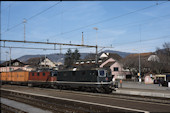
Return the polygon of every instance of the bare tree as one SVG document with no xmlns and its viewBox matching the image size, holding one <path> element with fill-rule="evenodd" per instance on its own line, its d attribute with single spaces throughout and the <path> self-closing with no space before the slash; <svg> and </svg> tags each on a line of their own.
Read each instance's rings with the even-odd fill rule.
<svg viewBox="0 0 170 113">
<path fill-rule="evenodd" d="M 157 47 L 156 53 L 160 60 L 160 61 L 157 65 L 159 68 L 156 69 L 159 70 L 159 73 L 163 73 L 170 72 L 170 42 L 167 43 L 165 43 L 161 46 L 164 47 L 162 49 L 158 48 Z"/>
</svg>

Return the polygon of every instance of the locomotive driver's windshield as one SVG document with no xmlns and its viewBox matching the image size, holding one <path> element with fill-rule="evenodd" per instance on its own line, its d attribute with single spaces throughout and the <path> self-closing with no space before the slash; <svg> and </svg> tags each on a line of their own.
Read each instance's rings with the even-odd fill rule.
<svg viewBox="0 0 170 113">
<path fill-rule="evenodd" d="M 104 70 L 100 70 L 99 73 L 101 77 L 104 77 L 105 75 L 105 71 Z"/>
</svg>

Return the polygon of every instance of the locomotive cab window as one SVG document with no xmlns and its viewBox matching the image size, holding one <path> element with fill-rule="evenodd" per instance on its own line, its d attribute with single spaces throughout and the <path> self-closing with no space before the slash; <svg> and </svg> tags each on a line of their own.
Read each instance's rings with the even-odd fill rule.
<svg viewBox="0 0 170 113">
<path fill-rule="evenodd" d="M 105 71 L 104 70 L 100 70 L 98 71 L 99 77 L 105 77 L 106 75 Z"/>
<path fill-rule="evenodd" d="M 57 72 L 51 72 L 51 76 L 57 76 Z"/>
</svg>

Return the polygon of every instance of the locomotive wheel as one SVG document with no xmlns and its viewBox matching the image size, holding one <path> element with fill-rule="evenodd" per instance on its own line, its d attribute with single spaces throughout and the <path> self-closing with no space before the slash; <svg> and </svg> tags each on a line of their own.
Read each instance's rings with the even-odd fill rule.
<svg viewBox="0 0 170 113">
<path fill-rule="evenodd" d="M 105 93 L 110 94 L 108 93 L 112 93 L 112 89 L 108 88 L 105 88 Z"/>
<path fill-rule="evenodd" d="M 33 87 L 33 84 L 32 83 L 28 83 L 28 87 Z"/>
<path fill-rule="evenodd" d="M 96 89 L 97 93 L 102 93 L 106 91 L 102 88 L 98 88 L 98 86 Z"/>
</svg>

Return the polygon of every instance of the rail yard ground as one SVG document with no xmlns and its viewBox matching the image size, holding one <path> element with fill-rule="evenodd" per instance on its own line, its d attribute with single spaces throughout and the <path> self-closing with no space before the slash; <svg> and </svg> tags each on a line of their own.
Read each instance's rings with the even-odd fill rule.
<svg viewBox="0 0 170 113">
<path fill-rule="evenodd" d="M 124 94 L 135 95 L 146 96 L 157 97 L 170 98 L 170 87 L 167 87 L 159 86 L 159 84 L 144 84 L 143 82 L 139 83 L 141 82 L 124 81 L 123 81 L 121 89 L 120 87 L 120 83 L 117 85 L 119 85 L 119 89 L 116 90 L 116 93 Z"/>
<path fill-rule="evenodd" d="M 154 98 L 150 98 L 142 96 L 138 97 L 139 96 L 122 95 L 118 93 L 116 95 L 115 93 L 111 94 L 103 94 L 97 93 L 81 92 L 65 90 L 47 89 L 42 88 L 30 87 L 11 85 L 2 85 L 1 90 L 1 98 L 5 98 L 27 104 L 33 106 L 42 110 L 47 110 L 50 112 L 78 112 L 76 113 L 83 112 L 169 112 L 170 110 L 170 99 L 168 98 L 164 98 L 158 97 Z M 23 112 L 29 112 L 29 110 L 25 111 Z M 161 101 L 159 100 L 164 100 L 165 101 Z M 169 91 L 168 89 L 167 92 Z M 4 104 L 6 103 L 1 103 Z"/>
</svg>

